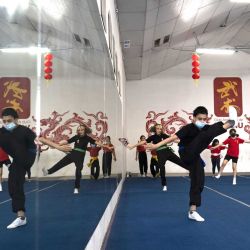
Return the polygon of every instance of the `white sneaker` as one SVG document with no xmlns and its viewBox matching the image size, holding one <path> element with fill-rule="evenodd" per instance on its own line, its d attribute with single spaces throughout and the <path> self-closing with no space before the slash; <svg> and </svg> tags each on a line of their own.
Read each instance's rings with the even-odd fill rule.
<svg viewBox="0 0 250 250">
<path fill-rule="evenodd" d="M 219 175 L 215 176 L 215 178 L 219 179 L 221 176 L 222 175 L 217 174 Z"/>
<path fill-rule="evenodd" d="M 233 120 L 235 123 L 236 126 L 237 120 L 237 111 L 233 106 L 229 106 L 229 110 L 228 108 L 229 112 L 229 120 Z"/>
<path fill-rule="evenodd" d="M 2 189 L 2 184 L 0 182 L 0 191 L 4 191 Z"/>
<path fill-rule="evenodd" d="M 199 221 L 197 222 L 202 222 L 206 220 L 197 213 L 199 212 L 194 211 L 190 212 L 189 210 L 188 214 L 188 218 L 192 220 Z"/>
<path fill-rule="evenodd" d="M 44 176 L 47 176 L 48 174 L 48 170 L 45 168 L 43 168 L 42 171 Z"/>
<path fill-rule="evenodd" d="M 233 183 L 231 184 L 236 185 L 236 178 L 233 178 Z"/>
<path fill-rule="evenodd" d="M 24 220 L 19 217 L 15 219 L 11 224 L 7 226 L 7 229 L 13 229 L 18 227 L 23 226 L 27 224 L 27 221 L 26 216 Z"/>
<path fill-rule="evenodd" d="M 74 194 L 79 194 L 79 189 L 75 188 L 74 190 Z"/>
<path fill-rule="evenodd" d="M 163 191 L 167 191 L 167 186 L 163 186 Z"/>
</svg>

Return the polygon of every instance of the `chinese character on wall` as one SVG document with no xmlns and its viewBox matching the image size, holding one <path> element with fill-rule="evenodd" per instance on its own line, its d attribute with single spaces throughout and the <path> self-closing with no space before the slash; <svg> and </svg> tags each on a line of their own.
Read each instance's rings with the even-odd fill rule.
<svg viewBox="0 0 250 250">
<path fill-rule="evenodd" d="M 4 77 L 0 78 L 0 96 L 1 94 L 0 103 L 0 109 L 2 110 L 5 108 L 13 108 L 18 112 L 20 120 L 21 119 L 25 119 L 29 118 L 30 114 L 30 80 L 29 78 L 21 77 Z"/>
<path fill-rule="evenodd" d="M 242 82 L 240 78 L 234 77 L 219 77 L 214 79 L 214 112 L 216 116 L 220 117 L 224 117 L 228 116 L 228 110 L 229 106 L 233 106 L 237 109 L 238 116 L 241 116 L 243 111 L 242 108 Z"/>
</svg>

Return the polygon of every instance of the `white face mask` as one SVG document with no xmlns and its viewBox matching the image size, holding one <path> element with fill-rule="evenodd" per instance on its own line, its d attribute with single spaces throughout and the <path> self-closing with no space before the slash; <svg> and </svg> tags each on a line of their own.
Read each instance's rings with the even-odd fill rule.
<svg viewBox="0 0 250 250">
<path fill-rule="evenodd" d="M 11 122 L 4 125 L 4 126 L 6 130 L 11 131 L 17 126 L 14 122 Z"/>
<path fill-rule="evenodd" d="M 196 126 L 200 129 L 202 129 L 206 124 L 206 122 L 197 120 L 195 123 Z"/>
</svg>

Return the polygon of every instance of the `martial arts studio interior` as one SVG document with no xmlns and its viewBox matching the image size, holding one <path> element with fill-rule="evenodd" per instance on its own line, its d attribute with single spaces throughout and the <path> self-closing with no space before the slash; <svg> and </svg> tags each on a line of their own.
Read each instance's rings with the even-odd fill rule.
<svg viewBox="0 0 250 250">
<path fill-rule="evenodd" d="M 250 249 L 250 26 L 250 0 L 0 0 L 0 110 L 0 250 L 168 250 L 245 250 Z"/>
</svg>

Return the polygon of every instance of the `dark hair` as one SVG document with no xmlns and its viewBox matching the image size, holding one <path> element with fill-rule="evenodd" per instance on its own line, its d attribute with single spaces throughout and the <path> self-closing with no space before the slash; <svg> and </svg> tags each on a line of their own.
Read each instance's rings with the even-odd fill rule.
<svg viewBox="0 0 250 250">
<path fill-rule="evenodd" d="M 217 144 L 215 143 L 219 143 L 219 140 L 218 139 L 214 139 L 212 142 L 212 147 L 213 147 Z"/>
<path fill-rule="evenodd" d="M 145 138 L 147 138 L 143 135 L 141 135 L 140 137 L 140 141 L 143 137 Z"/>
<path fill-rule="evenodd" d="M 193 114 L 194 118 L 195 117 L 199 114 L 209 115 L 208 114 L 208 110 L 203 106 L 198 106 L 198 107 L 194 109 Z"/>
<path fill-rule="evenodd" d="M 234 131 L 236 134 L 236 129 L 233 128 L 229 130 L 230 135 L 231 133 L 232 132 Z"/>
<path fill-rule="evenodd" d="M 111 141 L 111 137 L 110 136 L 106 136 L 107 139 L 108 137 L 109 141 Z"/>
<path fill-rule="evenodd" d="M 5 108 L 2 112 L 1 116 L 3 117 L 4 116 L 11 116 L 15 119 L 17 119 L 19 117 L 17 111 L 15 109 L 11 108 Z"/>
<path fill-rule="evenodd" d="M 77 128 L 77 131 L 79 127 L 84 127 L 85 129 L 85 134 L 91 134 L 92 132 L 92 130 L 84 124 L 80 124 Z"/>
<path fill-rule="evenodd" d="M 152 133 L 156 133 L 156 126 L 160 126 L 158 125 L 162 126 L 163 125 L 156 123 L 158 124 L 153 125 L 155 126 L 150 127 L 149 131 Z"/>
</svg>

